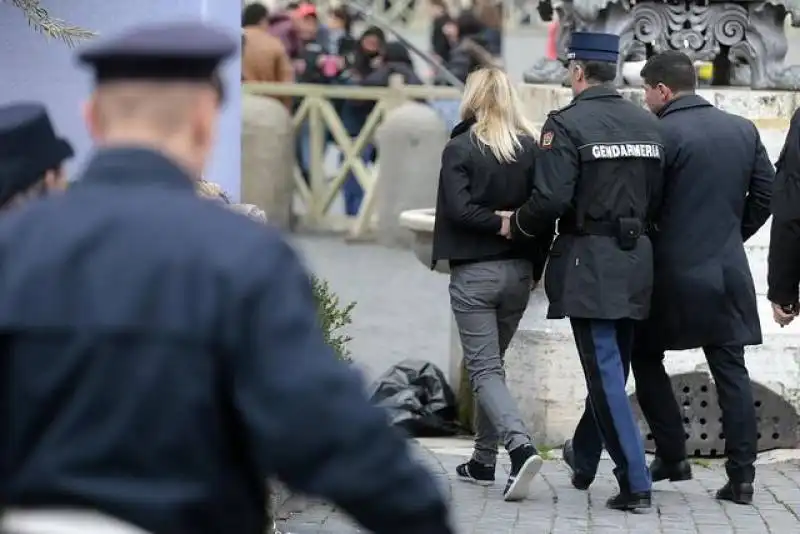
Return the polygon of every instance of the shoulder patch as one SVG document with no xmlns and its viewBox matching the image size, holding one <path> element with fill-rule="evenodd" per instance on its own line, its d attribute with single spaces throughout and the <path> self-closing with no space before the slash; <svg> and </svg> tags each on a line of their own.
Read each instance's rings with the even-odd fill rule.
<svg viewBox="0 0 800 534">
<path fill-rule="evenodd" d="M 543 131 L 541 136 L 540 143 L 541 148 L 549 148 L 552 144 L 554 137 L 554 133 L 551 129 L 546 131 Z"/>
</svg>

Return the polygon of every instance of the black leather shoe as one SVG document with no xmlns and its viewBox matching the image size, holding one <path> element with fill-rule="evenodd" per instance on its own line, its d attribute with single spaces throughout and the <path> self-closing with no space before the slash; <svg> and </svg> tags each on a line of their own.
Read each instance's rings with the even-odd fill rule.
<svg viewBox="0 0 800 534">
<path fill-rule="evenodd" d="M 607 500 L 606 506 L 611 509 L 624 511 L 645 512 L 652 508 L 652 496 L 651 492 L 644 492 L 634 493 L 622 491 Z"/>
<path fill-rule="evenodd" d="M 575 466 L 575 455 L 572 440 L 567 440 L 564 445 L 563 450 L 563 459 L 570 469 L 572 473 L 571 478 L 571 482 L 574 487 L 579 490 L 588 490 L 594 479 L 594 475 L 590 475 L 584 474 L 578 471 Z"/>
<path fill-rule="evenodd" d="M 667 463 L 657 457 L 650 463 L 650 470 L 652 482 L 656 482 L 664 480 L 668 480 L 674 482 L 691 480 L 693 478 L 691 464 L 686 460 L 674 463 Z"/>
<path fill-rule="evenodd" d="M 716 492 L 716 499 L 728 501 L 744 505 L 752 505 L 754 490 L 752 483 L 733 483 L 728 481 L 723 487 Z"/>
</svg>

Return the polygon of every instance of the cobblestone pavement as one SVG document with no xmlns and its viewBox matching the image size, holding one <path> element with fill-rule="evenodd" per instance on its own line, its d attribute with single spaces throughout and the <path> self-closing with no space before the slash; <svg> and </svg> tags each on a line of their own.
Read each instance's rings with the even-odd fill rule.
<svg viewBox="0 0 800 534">
<path fill-rule="evenodd" d="M 713 492 L 724 483 L 724 471 L 719 463 L 698 463 L 694 465 L 695 480 L 673 484 L 663 481 L 656 485 L 654 510 L 646 514 L 629 514 L 605 509 L 604 502 L 616 489 L 609 460 L 604 460 L 598 477 L 588 493 L 571 488 L 567 467 L 556 457 L 546 461 L 540 474 L 534 481 L 529 499 L 521 503 L 504 503 L 501 496 L 508 465 L 502 462 L 498 470 L 498 482 L 491 488 L 482 488 L 458 481 L 452 475 L 455 465 L 464 460 L 464 456 L 439 451 L 435 454 L 422 452 L 417 454 L 441 482 L 452 502 L 454 524 L 460 534 L 606 534 L 619 533 L 642 534 L 739 534 L 787 534 L 800 532 L 800 465 L 788 463 L 758 467 L 754 507 L 719 502 L 712 498 Z M 329 505 L 313 501 L 308 509 L 279 526 L 283 532 L 294 534 L 352 534 L 364 532 Z"/>
<path fill-rule="evenodd" d="M 786 534 L 800 532 L 800 464 L 774 464 L 759 467 L 755 507 L 719 503 L 709 495 L 724 482 L 724 472 L 718 464 L 698 463 L 695 467 L 695 480 L 678 484 L 658 483 L 655 496 L 656 511 L 645 515 L 633 515 L 605 510 L 604 503 L 616 488 L 609 460 L 604 460 L 600 476 L 589 492 L 579 492 L 570 486 L 567 470 L 559 460 L 548 461 L 534 483 L 531 498 L 520 505 L 505 503 L 500 499 L 504 478 L 499 471 L 497 486 L 487 489 L 461 483 L 451 477 L 455 465 L 467 457 L 462 445 L 461 449 L 435 448 L 435 454 L 417 446 L 416 454 L 434 473 L 453 501 L 454 521 L 462 534 L 566 534 L 626 532 L 636 534 L 720 534 L 735 533 L 758 534 Z M 424 359 L 446 369 L 449 338 L 447 277 L 426 270 L 408 250 L 397 250 L 368 245 L 347 245 L 338 237 L 294 236 L 294 241 L 313 271 L 330 282 L 343 301 L 357 301 L 351 329 L 353 358 L 371 380 L 397 361 L 409 358 Z M 294 534 L 353 534 L 360 531 L 327 504 L 312 503 L 305 511 L 292 517 L 282 528 Z"/>
<path fill-rule="evenodd" d="M 449 315 L 448 278 L 444 275 L 431 272 L 418 261 L 411 251 L 359 244 L 348 245 L 339 237 L 295 236 L 295 243 L 314 272 L 328 281 L 344 302 L 357 301 L 349 334 L 353 337 L 351 348 L 355 362 L 361 366 L 370 380 L 393 364 L 408 358 L 429 361 L 446 371 L 449 337 Z"/>
</svg>

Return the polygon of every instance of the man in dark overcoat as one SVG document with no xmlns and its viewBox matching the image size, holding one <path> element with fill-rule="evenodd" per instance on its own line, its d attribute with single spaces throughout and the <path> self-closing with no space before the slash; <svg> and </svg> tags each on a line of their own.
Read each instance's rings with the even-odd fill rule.
<svg viewBox="0 0 800 534">
<path fill-rule="evenodd" d="M 88 518 L 96 511 L 153 534 L 262 534 L 268 526 L 266 480 L 273 475 L 298 491 L 326 496 L 374 533 L 450 534 L 445 503 L 432 477 L 410 457 L 403 439 L 388 426 L 385 413 L 369 404 L 355 370 L 336 360 L 320 331 L 310 281 L 295 252 L 276 231 L 195 194 L 193 182 L 200 178 L 214 146 L 220 94 L 213 75 L 221 61 L 235 53 L 238 41 L 213 28 L 191 23 L 140 27 L 93 43 L 79 55 L 94 71 L 97 85 L 85 109 L 87 128 L 98 146 L 80 179 L 65 193 L 27 204 L 0 216 L 0 409 L 3 520 L 34 512 L 65 511 Z"/>
<path fill-rule="evenodd" d="M 755 289 L 744 245 L 769 218 L 774 172 L 755 124 L 743 118 L 720 110 L 695 93 L 696 74 L 690 57 L 678 52 L 668 52 L 652 57 L 642 70 L 646 102 L 660 119 L 666 154 L 664 197 L 653 238 L 655 258 L 655 283 L 650 317 L 638 337 L 632 361 L 638 399 L 656 442 L 657 457 L 651 466 L 653 481 L 691 479 L 691 470 L 686 458 L 686 436 L 681 413 L 663 364 L 664 350 L 682 350 L 702 347 L 716 385 L 725 439 L 727 482 L 716 494 L 717 498 L 746 504 L 752 501 L 757 439 L 756 415 L 748 372 L 745 364 L 744 347 L 762 343 Z"/>
<path fill-rule="evenodd" d="M 800 108 L 794 112 L 783 148 L 776 164 L 776 178 L 771 212 L 773 216 L 770 238 L 768 266 L 768 298 L 772 304 L 773 318 L 780 326 L 788 326 L 800 312 L 800 301 L 798 289 L 800 282 Z"/>
</svg>

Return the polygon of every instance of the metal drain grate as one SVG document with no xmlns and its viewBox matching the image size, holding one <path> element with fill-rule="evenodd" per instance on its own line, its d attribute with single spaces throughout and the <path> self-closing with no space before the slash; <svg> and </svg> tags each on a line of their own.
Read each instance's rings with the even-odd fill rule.
<svg viewBox="0 0 800 534">
<path fill-rule="evenodd" d="M 672 376 L 673 391 L 683 412 L 687 442 L 686 446 L 689 455 L 714 457 L 724 455 L 725 440 L 715 386 L 709 375 L 703 372 L 691 372 Z M 790 404 L 774 392 L 755 382 L 751 382 L 756 410 L 759 437 L 758 448 L 759 452 L 779 448 L 795 448 L 798 444 L 798 414 Z M 655 445 L 646 422 L 643 417 L 635 395 L 630 395 L 631 403 L 640 428 L 645 439 L 645 449 L 651 453 L 655 451 Z"/>
</svg>

